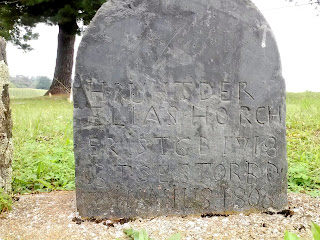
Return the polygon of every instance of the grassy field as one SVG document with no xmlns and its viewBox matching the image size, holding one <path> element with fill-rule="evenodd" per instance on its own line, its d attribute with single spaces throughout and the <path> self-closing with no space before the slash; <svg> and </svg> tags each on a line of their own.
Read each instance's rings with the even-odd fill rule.
<svg viewBox="0 0 320 240">
<path fill-rule="evenodd" d="M 289 93 L 287 96 L 287 125 L 288 157 L 289 169 L 288 173 L 289 179 L 289 188 L 293 191 L 304 191 L 314 195 L 320 195 L 320 93 L 305 92 L 307 93 Z"/>
<path fill-rule="evenodd" d="M 37 97 L 44 96 L 44 94 L 48 91 L 46 90 L 37 89 L 23 88 L 9 88 L 10 97 L 11 99 L 24 98 L 32 98 Z"/>
<path fill-rule="evenodd" d="M 73 105 L 67 101 L 66 97 L 54 97 L 52 98 L 44 97 L 29 99 L 12 99 L 13 124 L 14 148 L 13 175 L 13 189 L 15 193 L 21 193 L 33 191 L 47 191 L 53 189 L 74 189 L 74 168 L 72 118 Z"/>
<path fill-rule="evenodd" d="M 14 143 L 15 149 L 13 167 L 13 187 L 15 193 L 20 193 L 34 191 L 47 191 L 53 189 L 74 189 L 74 166 L 72 128 L 72 104 L 69 103 L 66 98 L 60 97 L 46 98 L 48 97 L 41 97 L 32 99 L 23 99 L 13 98 L 12 104 L 14 127 L 13 131 L 14 135 Z M 313 195 L 320 195 L 320 93 L 315 93 L 308 92 L 304 93 L 289 93 L 287 97 L 287 129 L 289 173 L 289 189 L 293 191 L 303 191 Z"/>
</svg>

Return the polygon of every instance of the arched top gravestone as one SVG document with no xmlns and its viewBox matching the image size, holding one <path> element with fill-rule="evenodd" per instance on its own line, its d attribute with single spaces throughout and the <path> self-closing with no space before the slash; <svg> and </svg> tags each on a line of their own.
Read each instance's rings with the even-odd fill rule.
<svg viewBox="0 0 320 240">
<path fill-rule="evenodd" d="M 277 46 L 268 24 L 253 4 L 247 0 L 111 0 L 101 7 L 84 36 L 78 52 L 74 90 L 74 133 L 76 168 L 77 205 L 81 216 L 113 218 L 195 214 L 214 212 L 218 213 L 260 210 L 271 207 L 277 209 L 285 207 L 287 203 L 285 116 L 285 88 Z"/>
</svg>

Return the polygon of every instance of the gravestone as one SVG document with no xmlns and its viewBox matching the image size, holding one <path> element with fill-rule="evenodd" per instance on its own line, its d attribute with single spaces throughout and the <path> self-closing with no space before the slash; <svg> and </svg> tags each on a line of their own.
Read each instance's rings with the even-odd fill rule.
<svg viewBox="0 0 320 240">
<path fill-rule="evenodd" d="M 74 88 L 74 140 L 75 146 L 77 206 L 81 216 L 114 218 L 145 217 L 210 213 L 224 213 L 261 210 L 268 208 L 281 209 L 287 205 L 287 178 L 285 114 L 285 85 L 282 77 L 279 54 L 275 40 L 268 24 L 253 4 L 246 0 L 112 0 L 103 5 L 96 15 L 83 38 L 78 52 Z"/>
<path fill-rule="evenodd" d="M 8 90 L 9 86 L 9 74 L 7 65 L 6 52 L 6 44 L 3 38 L 0 37 L 0 189 L 4 189 L 5 192 L 11 192 L 12 164 L 13 153 L 12 134 L 12 125 L 10 105 L 9 92 Z"/>
</svg>

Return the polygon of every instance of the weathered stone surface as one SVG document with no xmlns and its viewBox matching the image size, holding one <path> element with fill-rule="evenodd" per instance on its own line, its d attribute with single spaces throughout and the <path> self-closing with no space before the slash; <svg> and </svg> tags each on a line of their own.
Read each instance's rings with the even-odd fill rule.
<svg viewBox="0 0 320 240">
<path fill-rule="evenodd" d="M 4 61 L 5 63 L 6 64 L 7 64 L 6 49 L 6 44 L 5 40 L 1 37 L 0 38 L 0 61 Z"/>
<path fill-rule="evenodd" d="M 9 94 L 8 90 L 9 80 L 9 75 L 8 68 L 6 64 L 5 42 L 0 36 L 0 188 L 4 188 L 5 192 L 11 192 L 11 183 L 12 169 L 11 167 L 13 154 L 12 135 L 12 124 L 11 115 Z"/>
<path fill-rule="evenodd" d="M 100 216 L 109 218 L 196 214 L 211 212 L 231 212 L 259 210 L 271 207 L 279 209 L 287 204 L 285 117 L 285 88 L 282 76 L 279 55 L 274 37 L 267 23 L 252 3 L 245 0 L 114 0 L 104 4 L 97 14 L 84 37 L 78 52 L 74 93 L 74 131 L 76 166 L 77 205 L 81 215 L 85 217 Z"/>
</svg>

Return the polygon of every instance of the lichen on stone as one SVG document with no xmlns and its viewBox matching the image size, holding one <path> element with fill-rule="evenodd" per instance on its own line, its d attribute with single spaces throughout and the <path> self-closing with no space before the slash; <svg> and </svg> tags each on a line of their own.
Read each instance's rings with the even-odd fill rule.
<svg viewBox="0 0 320 240">
<path fill-rule="evenodd" d="M 9 100 L 7 99 L 8 95 L 9 73 L 8 68 L 3 59 L 0 62 L 0 188 L 4 188 L 5 192 L 11 192 L 11 183 L 12 169 L 11 167 L 13 155 L 13 147 L 11 133 L 11 129 L 12 125 L 11 122 L 11 118 L 9 106 Z"/>
</svg>

